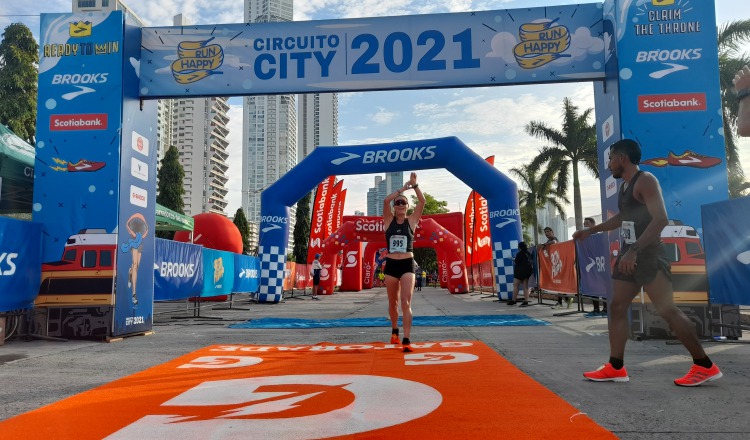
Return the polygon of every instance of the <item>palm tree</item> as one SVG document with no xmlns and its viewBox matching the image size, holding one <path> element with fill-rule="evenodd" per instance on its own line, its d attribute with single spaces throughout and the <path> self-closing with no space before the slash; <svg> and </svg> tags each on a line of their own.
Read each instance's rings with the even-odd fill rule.
<svg viewBox="0 0 750 440">
<path fill-rule="evenodd" d="M 724 126 L 724 134 L 730 197 L 740 197 L 748 187 L 739 158 L 736 135 L 738 103 L 735 97 L 732 80 L 736 72 L 740 70 L 743 66 L 750 63 L 750 59 L 747 54 L 741 52 L 742 46 L 750 40 L 750 19 L 728 22 L 720 26 L 718 34 L 719 65 L 720 87 L 721 91 Z"/>
<path fill-rule="evenodd" d="M 553 145 L 543 147 L 530 164 L 531 168 L 540 168 L 542 164 L 548 164 L 548 172 L 557 176 L 558 191 L 565 190 L 562 195 L 567 197 L 567 190 L 568 170 L 572 168 L 576 229 L 581 229 L 583 221 L 581 196 L 578 167 L 581 162 L 598 180 L 599 176 L 596 133 L 596 124 L 588 122 L 594 109 L 590 108 L 579 114 L 577 106 L 573 105 L 569 98 L 563 98 L 563 120 L 562 131 L 548 126 L 544 122 L 532 121 L 526 125 L 525 131 L 532 136 L 549 142 Z"/>
<path fill-rule="evenodd" d="M 519 197 L 519 204 L 521 212 L 521 220 L 523 224 L 529 225 L 533 225 L 533 240 L 535 244 L 539 242 L 539 236 L 540 230 L 538 222 L 537 209 L 549 203 L 556 207 L 563 217 L 565 217 L 565 212 L 562 202 L 569 203 L 569 199 L 561 192 L 560 187 L 553 191 L 553 186 L 558 176 L 554 175 L 560 172 L 559 170 L 547 170 L 540 175 L 538 174 L 539 168 L 529 164 L 516 167 L 510 169 L 510 173 L 520 179 L 523 189 L 518 189 Z"/>
</svg>

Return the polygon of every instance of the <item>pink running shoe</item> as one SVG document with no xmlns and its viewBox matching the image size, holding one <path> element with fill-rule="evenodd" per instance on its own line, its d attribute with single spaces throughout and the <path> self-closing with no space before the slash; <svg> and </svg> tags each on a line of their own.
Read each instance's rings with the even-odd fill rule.
<svg viewBox="0 0 750 440">
<path fill-rule="evenodd" d="M 613 368 L 609 362 L 597 369 L 598 370 L 583 373 L 584 377 L 590 380 L 600 382 L 608 381 L 621 382 L 628 382 L 629 378 L 626 370 L 624 367 L 618 370 Z"/>
<path fill-rule="evenodd" d="M 691 387 L 700 385 L 706 382 L 716 380 L 724 376 L 714 362 L 711 368 L 705 368 L 694 364 L 686 375 L 680 378 L 674 380 L 674 383 L 679 386 Z"/>
</svg>

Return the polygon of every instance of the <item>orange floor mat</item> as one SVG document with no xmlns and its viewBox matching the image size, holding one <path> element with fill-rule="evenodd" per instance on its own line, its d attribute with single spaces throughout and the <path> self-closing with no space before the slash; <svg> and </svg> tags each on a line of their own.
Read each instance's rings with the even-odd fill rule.
<svg viewBox="0 0 750 440">
<path fill-rule="evenodd" d="M 413 344 L 414 352 L 405 354 L 398 346 L 380 343 L 345 345 L 326 343 L 292 346 L 215 345 L 25 414 L 0 422 L 0 431 L 8 438 L 53 439 L 272 439 L 276 440 L 334 438 L 367 439 L 415 438 L 420 440 L 443 439 L 612 439 L 616 437 L 549 390 L 526 375 L 483 343 L 476 341 L 438 341 Z"/>
</svg>

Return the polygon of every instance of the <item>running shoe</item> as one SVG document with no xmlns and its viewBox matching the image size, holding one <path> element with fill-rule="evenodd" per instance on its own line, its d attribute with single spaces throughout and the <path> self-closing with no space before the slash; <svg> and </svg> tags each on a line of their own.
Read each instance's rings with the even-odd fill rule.
<svg viewBox="0 0 750 440">
<path fill-rule="evenodd" d="M 92 172 L 97 171 L 105 166 L 107 162 L 97 162 L 81 159 L 75 163 L 68 163 L 67 168 L 68 172 Z"/>
<path fill-rule="evenodd" d="M 404 338 L 402 342 L 403 352 L 413 352 L 413 350 L 411 346 L 409 338 Z"/>
<path fill-rule="evenodd" d="M 714 363 L 711 368 L 707 368 L 694 364 L 686 375 L 681 378 L 675 379 L 674 383 L 679 386 L 691 387 L 700 385 L 706 382 L 716 380 L 722 377 L 723 375 L 715 363 Z"/>
<path fill-rule="evenodd" d="M 396 334 L 391 334 L 390 343 L 391 344 L 399 344 L 399 336 Z"/>
<path fill-rule="evenodd" d="M 511 306 L 516 304 L 516 301 L 511 300 L 506 303 L 508 304 L 506 305 Z"/>
<path fill-rule="evenodd" d="M 624 367 L 619 370 L 613 368 L 609 362 L 597 369 L 598 370 L 583 373 L 584 377 L 590 380 L 600 382 L 608 381 L 621 382 L 628 382 L 629 378 L 626 370 Z"/>
</svg>

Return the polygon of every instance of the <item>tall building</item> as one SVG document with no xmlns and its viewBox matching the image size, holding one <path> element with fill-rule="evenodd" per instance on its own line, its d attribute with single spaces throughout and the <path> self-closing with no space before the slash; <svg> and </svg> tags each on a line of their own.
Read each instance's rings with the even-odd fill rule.
<svg viewBox="0 0 750 440">
<path fill-rule="evenodd" d="M 294 167 L 298 162 L 297 147 L 297 128 L 296 95 L 269 95 L 265 96 L 249 96 L 244 98 L 243 119 L 242 201 L 242 207 L 245 211 L 249 222 L 259 223 L 261 215 L 260 193 Z M 292 0 L 245 0 L 244 18 L 247 23 L 283 22 L 293 21 Z M 294 228 L 296 208 L 291 206 L 289 222 L 290 232 Z M 293 244 L 290 236 L 289 247 Z"/>
<path fill-rule="evenodd" d="M 168 147 L 173 144 L 179 150 L 179 160 L 185 172 L 183 201 L 185 214 L 192 216 L 200 213 L 209 212 L 226 215 L 225 210 L 228 204 L 227 197 L 228 143 L 227 138 L 229 131 L 227 127 L 229 120 L 227 114 L 229 107 L 226 98 L 220 97 L 203 98 L 184 97 L 176 99 L 161 101 L 158 107 L 159 119 L 158 147 L 161 158 Z M 174 16 L 174 26 L 180 26 L 189 24 L 181 14 Z"/>
<path fill-rule="evenodd" d="M 367 198 L 367 216 L 381 216 L 383 212 L 383 201 L 387 195 L 403 187 L 404 181 L 403 172 L 394 172 L 392 173 L 386 173 L 385 178 L 379 175 L 374 177 L 374 187 L 368 189 Z"/>
<path fill-rule="evenodd" d="M 338 94 L 334 93 L 326 94 L 309 94 L 299 95 L 299 103 L 298 150 L 298 161 L 304 160 L 317 146 L 338 146 Z"/>
</svg>

